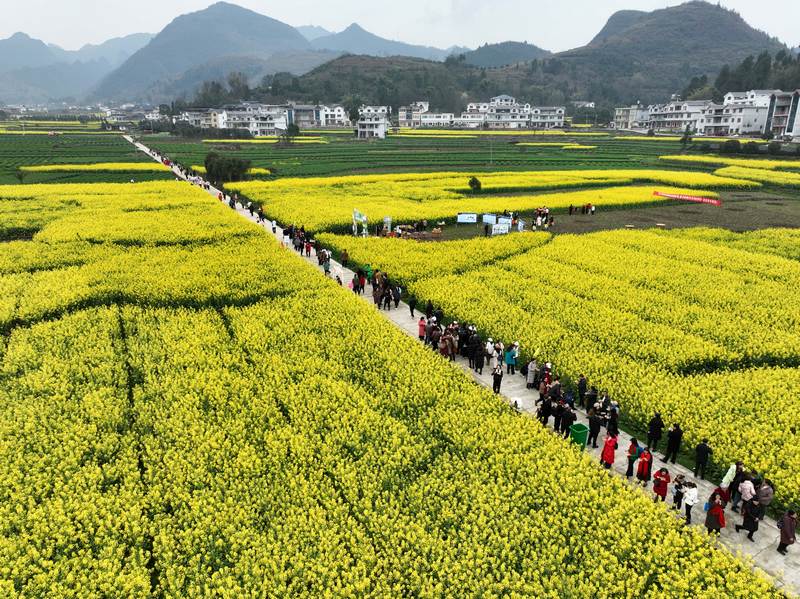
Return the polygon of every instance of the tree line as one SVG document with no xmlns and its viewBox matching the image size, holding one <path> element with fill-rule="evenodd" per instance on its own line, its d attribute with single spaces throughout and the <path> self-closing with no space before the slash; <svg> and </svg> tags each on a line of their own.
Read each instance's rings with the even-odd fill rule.
<svg viewBox="0 0 800 599">
<path fill-rule="evenodd" d="M 713 82 L 705 75 L 692 78 L 682 94 L 683 98 L 689 100 L 711 99 L 718 103 L 722 101 L 726 93 L 733 91 L 744 91 L 756 89 L 771 89 L 794 90 L 800 88 L 800 55 L 795 55 L 789 51 L 781 50 L 773 56 L 767 51 L 755 56 L 749 56 L 736 66 L 724 65 Z"/>
</svg>

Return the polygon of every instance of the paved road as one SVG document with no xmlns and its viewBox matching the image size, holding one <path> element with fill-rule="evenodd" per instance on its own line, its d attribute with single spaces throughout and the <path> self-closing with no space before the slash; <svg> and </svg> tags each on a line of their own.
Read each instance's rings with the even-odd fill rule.
<svg viewBox="0 0 800 599">
<path fill-rule="evenodd" d="M 740 553 L 751 558 L 756 569 L 764 571 L 774 579 L 777 586 L 795 595 L 800 594 L 800 543 L 790 547 L 788 556 L 784 557 L 776 551 L 780 534 L 775 521 L 767 518 L 762 522 L 753 542 L 747 541 L 745 532 L 736 533 L 734 526 L 741 523 L 741 517 L 728 508 L 726 515 L 727 528 L 723 529 L 718 540 L 734 553 Z M 504 376 L 501 388 L 501 396 L 512 405 L 516 405 L 520 411 L 533 416 L 536 411 L 534 402 L 539 392 L 527 389 L 525 378 L 518 374 Z M 678 473 L 697 483 L 700 501 L 693 509 L 693 525 L 704 527 L 705 516 L 703 504 L 713 491 L 719 481 L 711 482 L 695 479 L 691 471 L 678 464 L 667 464 L 673 479 Z M 385 317 L 413 338 L 418 339 L 417 323 L 419 315 L 412 319 L 408 306 L 402 302 L 398 308 L 378 311 Z M 624 478 L 627 465 L 625 455 L 631 436 L 621 431 L 613 472 Z M 476 383 L 492 389 L 492 379 L 490 369 L 485 367 L 482 376 L 470 369 L 466 360 L 458 358 L 457 363 Z M 330 274 L 334 277 L 338 274 L 346 285 L 353 277 L 353 271 L 332 260 Z M 143 145 L 126 136 L 137 148 L 159 161 L 152 151 Z M 237 205 L 236 211 L 244 218 L 258 224 L 243 206 Z M 583 410 L 577 410 L 578 422 L 588 425 L 587 415 Z M 654 457 L 653 472 L 662 465 L 660 452 Z M 279 241 L 288 244 L 288 238 L 284 238 L 280 226 L 275 236 Z M 599 460 L 600 450 L 589 447 L 585 449 Z M 366 291 L 362 297 L 372 305 L 373 301 L 370 291 Z M 320 269 L 316 257 L 312 255 L 307 261 Z M 646 491 L 636 485 L 636 492 L 647 492 L 652 498 L 652 485 Z M 208 192 L 216 199 L 220 191 L 212 187 Z M 598 443 L 602 447 L 604 432 L 602 430 Z M 183 178 L 178 170 L 174 169 L 176 177 Z M 671 503 L 671 488 L 667 498 L 669 504 Z M 264 224 L 265 230 L 271 234 L 271 229 Z M 662 440 L 661 449 L 666 444 Z"/>
</svg>

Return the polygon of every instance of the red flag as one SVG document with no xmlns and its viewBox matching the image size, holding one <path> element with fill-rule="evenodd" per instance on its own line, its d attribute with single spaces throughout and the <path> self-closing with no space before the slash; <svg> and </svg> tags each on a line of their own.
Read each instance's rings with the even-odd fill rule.
<svg viewBox="0 0 800 599">
<path fill-rule="evenodd" d="M 655 196 L 671 199 L 718 206 L 722 206 L 722 201 L 718 199 L 708 198 L 698 196 L 694 196 L 678 194 L 668 194 L 656 191 L 652 194 Z"/>
</svg>

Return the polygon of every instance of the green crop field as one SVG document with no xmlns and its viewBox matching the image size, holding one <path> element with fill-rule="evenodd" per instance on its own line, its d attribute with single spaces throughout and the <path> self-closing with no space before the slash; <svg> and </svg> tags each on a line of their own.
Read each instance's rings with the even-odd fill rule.
<svg viewBox="0 0 800 599">
<path fill-rule="evenodd" d="M 63 134 L 55 136 L 34 134 L 28 135 L 0 133 L 0 184 L 19 184 L 18 171 L 20 167 L 53 164 L 90 164 L 102 162 L 140 163 L 151 161 L 147 156 L 137 150 L 127 141 L 117 134 L 86 133 L 82 134 Z M 107 182 L 121 182 L 128 181 L 133 177 L 126 173 L 88 173 L 80 172 L 64 173 L 53 172 L 49 173 L 25 173 L 23 183 L 82 183 L 98 181 Z M 135 180 L 168 179 L 172 176 L 168 173 L 136 173 Z"/>
<path fill-rule="evenodd" d="M 330 143 L 286 146 L 260 144 L 204 143 L 198 140 L 183 140 L 161 136 L 145 136 L 143 142 L 185 165 L 201 164 L 211 150 L 251 160 L 253 167 L 269 168 L 276 176 L 321 176 L 375 172 L 438 170 L 535 170 L 644 168 L 658 165 L 658 155 L 680 152 L 681 145 L 676 142 L 640 141 L 618 141 L 611 138 L 528 136 L 519 139 L 525 142 L 556 142 L 563 145 L 574 144 L 597 146 L 596 149 L 572 150 L 550 147 L 517 146 L 515 137 L 441 138 L 417 138 L 394 136 L 380 141 L 366 142 L 339 135 L 324 135 Z"/>
</svg>

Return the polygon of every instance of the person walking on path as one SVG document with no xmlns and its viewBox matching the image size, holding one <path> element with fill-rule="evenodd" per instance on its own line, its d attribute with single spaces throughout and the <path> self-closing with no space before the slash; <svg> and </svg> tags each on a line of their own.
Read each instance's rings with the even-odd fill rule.
<svg viewBox="0 0 800 599">
<path fill-rule="evenodd" d="M 669 430 L 667 434 L 667 448 L 666 453 L 662 460 L 664 462 L 670 461 L 674 464 L 676 463 L 677 455 L 680 449 L 683 433 L 678 423 L 676 423 Z"/>
<path fill-rule="evenodd" d="M 765 479 L 758 487 L 756 490 L 756 495 L 758 498 L 760 504 L 766 508 L 771 504 L 774 496 L 774 487 L 771 480 Z"/>
<path fill-rule="evenodd" d="M 758 499 L 754 497 L 743 504 L 742 511 L 743 521 L 742 525 L 736 525 L 736 533 L 746 529 L 748 532 L 747 538 L 752 542 L 756 541 L 753 537 L 754 533 L 759 529 L 759 521 L 763 520 L 765 511 L 763 506 L 759 504 Z"/>
<path fill-rule="evenodd" d="M 699 478 L 700 480 L 704 480 L 709 460 L 713 452 L 708 444 L 708 440 L 704 438 L 695 448 L 695 465 L 694 474 L 695 478 Z"/>
<path fill-rule="evenodd" d="M 796 531 L 797 517 L 795 511 L 789 509 L 781 518 L 778 523 L 778 527 L 780 531 L 780 540 L 777 551 L 783 555 L 787 555 L 787 548 L 796 542 Z"/>
<path fill-rule="evenodd" d="M 726 526 L 723 506 L 720 497 L 714 494 L 711 499 L 709 508 L 706 515 L 705 524 L 708 533 L 714 533 L 719 534 L 722 528 Z"/>
<path fill-rule="evenodd" d="M 577 421 L 577 417 L 573 409 L 566 405 L 561 421 L 561 432 L 564 438 L 569 438 L 570 434 L 570 427 Z"/>
<path fill-rule="evenodd" d="M 479 344 L 475 347 L 475 351 L 473 356 L 474 366 L 475 372 L 482 376 L 482 372 L 485 362 L 485 349 L 479 340 Z"/>
<path fill-rule="evenodd" d="M 676 511 L 681 509 L 685 492 L 686 482 L 684 475 L 678 474 L 673 481 L 673 504 L 672 508 Z"/>
<path fill-rule="evenodd" d="M 420 342 L 424 342 L 426 337 L 426 333 L 427 323 L 424 316 L 420 316 L 418 323 L 418 335 Z"/>
<path fill-rule="evenodd" d="M 744 467 L 742 461 L 737 461 L 736 463 L 731 465 L 720 483 L 720 488 L 728 491 L 729 496 L 728 500 L 730 500 L 730 496 L 740 483 L 744 474 Z"/>
<path fill-rule="evenodd" d="M 586 395 L 588 387 L 588 382 L 584 374 L 580 374 L 578 381 L 577 387 L 578 397 L 578 405 L 583 408 L 589 406 L 585 406 Z"/>
<path fill-rule="evenodd" d="M 654 416 L 650 421 L 648 425 L 648 431 L 647 444 L 654 453 L 657 449 L 658 442 L 661 440 L 665 424 L 661 418 L 660 413 L 656 412 Z"/>
<path fill-rule="evenodd" d="M 493 390 L 495 394 L 499 394 L 500 392 L 503 375 L 503 369 L 499 364 L 494 367 L 492 375 L 493 379 Z"/>
<path fill-rule="evenodd" d="M 686 520 L 687 524 L 692 524 L 692 509 L 699 499 L 698 496 L 698 490 L 696 484 L 692 481 L 685 483 L 684 490 L 684 498 L 683 498 L 685 509 Z"/>
<path fill-rule="evenodd" d="M 514 375 L 515 373 L 516 365 L 519 352 L 519 344 L 516 342 L 505 351 L 505 359 L 507 374 Z"/>
<path fill-rule="evenodd" d="M 347 268 L 349 260 L 349 255 L 347 251 L 348 250 L 343 250 L 340 255 L 341 265 L 345 268 Z"/>
<path fill-rule="evenodd" d="M 408 301 L 408 304 L 410 312 L 411 318 L 414 319 L 415 317 L 415 311 L 417 304 L 417 300 L 415 296 L 411 296 Z"/>
<path fill-rule="evenodd" d="M 639 457 L 641 450 L 636 438 L 632 438 L 627 451 L 627 462 L 626 479 L 630 479 L 634 473 L 634 466 Z"/>
<path fill-rule="evenodd" d="M 742 481 L 734 491 L 733 497 L 732 508 L 734 512 L 738 512 L 740 501 L 748 502 L 756 496 L 755 488 L 752 481 L 752 476 L 748 473 L 744 473 L 743 476 Z"/>
<path fill-rule="evenodd" d="M 650 451 L 649 447 L 645 447 L 639 457 L 639 462 L 637 470 L 637 480 L 642 483 L 643 486 L 646 487 L 651 478 L 652 464 L 652 454 Z"/>
<path fill-rule="evenodd" d="M 653 490 L 655 495 L 654 500 L 656 502 L 660 501 L 665 502 L 669 483 L 670 483 L 671 479 L 668 469 L 662 466 L 656 473 L 653 478 Z"/>
<path fill-rule="evenodd" d="M 537 381 L 538 373 L 538 366 L 537 362 L 534 357 L 528 364 L 527 368 L 526 383 L 526 387 L 529 389 L 533 389 Z"/>
<path fill-rule="evenodd" d="M 607 469 L 610 469 L 614 463 L 615 459 L 615 451 L 618 447 L 618 437 L 609 435 L 605 439 L 600 459 L 601 464 Z"/>
<path fill-rule="evenodd" d="M 589 422 L 589 435 L 587 445 L 590 443 L 592 448 L 598 448 L 597 441 L 601 429 L 602 421 L 593 408 L 589 410 L 588 418 Z"/>
</svg>

